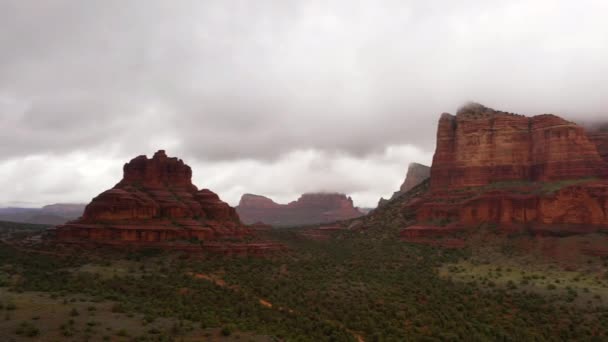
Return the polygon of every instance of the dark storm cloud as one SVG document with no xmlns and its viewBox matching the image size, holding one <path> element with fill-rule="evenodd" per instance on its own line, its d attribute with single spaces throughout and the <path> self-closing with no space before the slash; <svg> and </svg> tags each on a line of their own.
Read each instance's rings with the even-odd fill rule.
<svg viewBox="0 0 608 342">
<path fill-rule="evenodd" d="M 308 164 L 292 161 L 293 155 L 308 160 L 298 151 L 315 151 L 317 158 L 340 159 L 345 166 L 356 160 L 363 163 L 391 160 L 399 175 L 413 156 L 428 160 L 433 150 L 436 120 L 441 112 L 454 110 L 465 101 L 474 100 L 499 109 L 527 114 L 553 112 L 574 120 L 605 116 L 608 67 L 608 28 L 604 19 L 608 4 L 602 0 L 477 1 L 288 1 L 215 1 L 107 0 L 101 1 L 49 0 L 42 1 L 0 0 L 0 158 L 17 162 L 29 156 L 60 156 L 92 155 L 122 160 L 163 147 L 189 160 L 205 161 L 210 170 L 221 164 L 223 173 L 254 160 L 273 172 L 298 172 L 292 192 L 308 189 Z M 405 148 L 402 165 L 387 156 L 390 147 L 412 144 L 420 153 Z M 369 193 L 389 193 L 400 180 L 378 185 L 370 175 Z M 222 190 L 236 192 L 229 184 L 264 186 L 236 178 L 221 181 Z M 357 179 L 339 188 L 343 191 L 361 191 L 364 179 Z M 342 175 L 336 171 L 322 184 L 340 183 Z M 341 170 L 341 166 L 330 165 L 331 170 Z"/>
</svg>

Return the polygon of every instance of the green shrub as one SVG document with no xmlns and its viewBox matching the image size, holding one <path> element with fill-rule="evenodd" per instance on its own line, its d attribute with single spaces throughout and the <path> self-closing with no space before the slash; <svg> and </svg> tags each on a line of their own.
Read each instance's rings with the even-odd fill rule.
<svg viewBox="0 0 608 342">
<path fill-rule="evenodd" d="M 39 329 L 36 327 L 30 322 L 23 322 L 21 323 L 20 323 L 15 332 L 17 335 L 29 337 L 35 337 L 39 335 L 40 333 Z"/>
<path fill-rule="evenodd" d="M 116 334 L 116 336 L 122 337 L 126 337 L 129 336 L 129 335 L 125 329 L 123 329 L 119 330 Z"/>
<path fill-rule="evenodd" d="M 111 310 L 112 313 L 125 313 L 126 311 L 123 305 L 119 303 L 112 305 Z"/>
<path fill-rule="evenodd" d="M 234 329 L 235 328 L 231 325 L 227 325 L 223 327 L 222 326 L 221 333 L 224 336 L 229 336 L 233 333 Z"/>
</svg>

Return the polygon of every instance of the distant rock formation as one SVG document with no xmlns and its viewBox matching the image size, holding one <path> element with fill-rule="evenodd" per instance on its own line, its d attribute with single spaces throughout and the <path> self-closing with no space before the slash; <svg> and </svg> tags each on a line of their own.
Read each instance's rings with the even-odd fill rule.
<svg viewBox="0 0 608 342">
<path fill-rule="evenodd" d="M 271 199 L 263 196 L 252 194 L 244 194 L 241 198 L 239 204 L 236 208 L 237 212 L 241 209 L 275 209 L 283 207 L 279 204 L 278 204 Z M 244 222 L 247 222 L 247 219 L 243 219 Z"/>
<path fill-rule="evenodd" d="M 358 210 L 364 215 L 366 215 L 373 211 L 376 208 L 366 207 L 358 207 Z"/>
<path fill-rule="evenodd" d="M 58 203 L 54 204 L 47 205 L 42 207 L 42 212 L 46 213 L 50 213 L 60 215 L 66 217 L 73 217 L 78 218 L 83 214 L 86 204 L 82 203 Z"/>
<path fill-rule="evenodd" d="M 343 194 L 333 193 L 309 193 L 303 195 L 297 200 L 286 205 L 278 204 L 270 199 L 263 196 L 248 194 L 243 195 L 236 209 L 243 222 L 249 224 L 261 222 L 275 226 L 292 226 L 331 222 L 358 217 L 364 214 L 354 207 L 352 199 Z"/>
<path fill-rule="evenodd" d="M 456 115 L 443 114 L 439 121 L 436 151 L 431 169 L 430 192 L 423 196 L 406 204 L 404 208 L 405 212 L 415 212 L 418 224 L 404 231 L 403 237 L 423 236 L 427 231 L 431 237 L 440 233 L 464 230 L 484 224 L 494 224 L 504 230 L 518 230 L 525 229 L 542 234 L 559 234 L 584 233 L 608 229 L 608 163 L 601 157 L 602 143 L 595 143 L 582 127 L 553 115 L 542 115 L 529 117 L 496 111 L 477 104 L 462 107 Z"/>
<path fill-rule="evenodd" d="M 430 177 L 430 167 L 421 164 L 415 163 L 410 163 L 407 172 L 406 177 L 399 190 L 399 191 L 394 192 L 390 199 L 381 198 L 377 206 L 380 207 L 404 193 L 410 190 L 421 183 L 425 180 Z"/>
<path fill-rule="evenodd" d="M 421 164 L 415 163 L 411 163 L 408 168 L 407 174 L 403 184 L 401 185 L 400 189 L 400 193 L 404 193 L 408 191 L 421 183 L 425 180 L 430 177 L 430 167 Z"/>
<path fill-rule="evenodd" d="M 66 204 L 60 203 L 45 206 L 41 208 L 0 208 L 0 220 L 25 223 L 42 224 L 54 225 L 61 224 L 80 217 L 84 213 L 85 204 Z"/>
<path fill-rule="evenodd" d="M 242 225 L 236 211 L 211 191 L 207 189 L 199 190 L 191 183 L 192 169 L 180 159 L 167 157 L 164 151 L 160 150 L 150 159 L 143 155 L 135 158 L 125 165 L 123 179 L 113 188 L 104 192 L 95 198 L 87 205 L 82 218 L 57 227 L 52 231 L 59 242 L 80 242 L 84 241 L 131 246 L 137 245 L 167 247 L 181 244 L 181 249 L 192 250 L 201 249 L 201 242 L 214 241 L 224 237 L 237 238 L 251 235 L 251 231 Z M 250 252 L 256 246 L 232 246 L 238 251 Z M 213 243 L 213 248 L 227 254 L 230 249 Z M 259 249 L 267 249 L 268 245 L 259 245 Z"/>
</svg>

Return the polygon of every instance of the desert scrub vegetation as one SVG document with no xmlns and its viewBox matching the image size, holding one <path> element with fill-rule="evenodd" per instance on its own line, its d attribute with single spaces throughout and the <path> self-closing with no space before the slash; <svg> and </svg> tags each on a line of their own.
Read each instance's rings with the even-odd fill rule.
<svg viewBox="0 0 608 342">
<path fill-rule="evenodd" d="M 602 306 L 563 305 L 571 298 L 580 299 L 585 291 L 560 278 L 560 284 L 544 275 L 519 270 L 507 265 L 490 265 L 485 273 L 471 274 L 469 267 L 461 262 L 471 258 L 468 250 L 445 250 L 404 243 L 395 239 L 397 228 L 392 226 L 381 232 L 340 232 L 327 242 L 317 242 L 305 239 L 295 230 L 272 232 L 272 237 L 288 245 L 291 252 L 269 258 L 225 258 L 211 256 L 185 259 L 169 255 L 131 255 L 128 263 L 114 259 L 110 264 L 79 258 L 53 258 L 23 254 L 4 246 L 0 248 L 0 260 L 15 267 L 22 279 L 10 287 L 15 291 L 40 291 L 58 296 L 58 300 L 75 294 L 103 302 L 114 302 L 107 310 L 116 314 L 135 318 L 150 337 L 159 335 L 152 322 L 170 318 L 185 324 L 175 324 L 175 333 L 182 333 L 194 328 L 216 328 L 219 334 L 228 333 L 233 337 L 239 332 L 251 332 L 289 341 L 356 341 L 359 336 L 368 341 L 403 340 L 463 340 L 476 341 L 501 340 L 583 340 L 607 338 L 608 309 Z M 536 282 L 543 276 L 543 287 L 552 284 L 558 289 L 541 292 L 524 291 L 523 281 Z M 78 331 L 85 331 L 90 314 L 100 312 L 87 310 L 88 302 L 78 308 L 79 316 L 65 318 L 88 319 L 76 325 Z M 108 273 L 106 267 L 125 264 L 137 271 Z M 119 329 L 109 332 L 93 325 L 92 330 L 113 337 L 121 333 Z M 592 284 L 586 284 L 590 296 L 594 295 Z M 448 277 L 440 272 L 448 264 Z M 66 306 L 78 304 L 68 299 Z M 135 334 L 125 329 L 132 339 Z"/>
<path fill-rule="evenodd" d="M 35 337 L 39 335 L 41 331 L 31 322 L 25 321 L 20 323 L 15 331 L 15 334 L 22 336 L 29 337 Z"/>
</svg>

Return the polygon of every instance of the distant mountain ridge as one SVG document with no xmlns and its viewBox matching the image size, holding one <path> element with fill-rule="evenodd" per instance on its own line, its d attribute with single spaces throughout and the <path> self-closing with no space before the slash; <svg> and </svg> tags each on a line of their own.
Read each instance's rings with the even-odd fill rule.
<svg viewBox="0 0 608 342">
<path fill-rule="evenodd" d="M 23 223 L 42 224 L 47 224 L 51 225 L 62 224 L 68 221 L 79 218 L 83 214 L 86 204 L 74 203 L 58 203 L 56 204 L 47 205 L 41 208 L 26 208 L 14 207 L 0 208 L 0 220 Z"/>
</svg>

